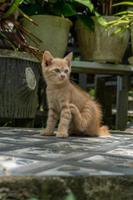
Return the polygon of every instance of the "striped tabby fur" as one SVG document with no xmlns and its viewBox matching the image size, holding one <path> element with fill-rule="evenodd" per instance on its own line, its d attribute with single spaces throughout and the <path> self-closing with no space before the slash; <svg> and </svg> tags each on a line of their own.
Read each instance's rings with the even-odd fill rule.
<svg viewBox="0 0 133 200">
<path fill-rule="evenodd" d="M 67 137 L 72 134 L 81 134 L 91 136 L 109 136 L 108 128 L 105 126 L 101 126 L 102 118 L 102 113 L 99 104 L 92 100 L 90 96 L 85 92 L 77 86 L 71 82 L 69 78 L 71 71 L 71 67 L 72 53 L 70 53 L 65 57 L 63 59 L 59 58 L 54 58 L 49 51 L 45 51 L 43 55 L 42 66 L 42 72 L 47 85 L 47 97 L 49 112 L 48 111 L 47 127 L 43 131 L 43 135 L 51 135 L 56 134 L 57 137 Z M 57 131 L 55 131 L 55 127 L 58 121 L 59 120 Z"/>
</svg>

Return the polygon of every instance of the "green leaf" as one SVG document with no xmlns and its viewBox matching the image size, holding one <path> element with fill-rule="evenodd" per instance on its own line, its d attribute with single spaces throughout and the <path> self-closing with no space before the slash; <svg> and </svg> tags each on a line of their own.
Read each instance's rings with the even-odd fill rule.
<svg viewBox="0 0 133 200">
<path fill-rule="evenodd" d="M 133 2 L 120 2 L 112 5 L 114 6 L 125 5 L 129 5 L 133 6 Z"/>
<path fill-rule="evenodd" d="M 62 12 L 63 16 L 68 17 L 72 16 L 77 14 L 75 10 L 70 4 L 66 3 L 65 2 L 62 8 Z"/>
<path fill-rule="evenodd" d="M 126 16 L 131 15 L 133 15 L 133 11 L 123 11 L 119 12 L 115 14 L 116 16 L 121 15 L 128 15 Z"/>
<path fill-rule="evenodd" d="M 102 17 L 97 17 L 97 20 L 100 25 L 105 26 L 107 25 L 107 21 L 101 16 Z"/>
<path fill-rule="evenodd" d="M 122 28 L 118 28 L 120 29 L 116 29 L 114 32 L 114 34 L 118 34 L 118 33 L 122 32 Z"/>
<path fill-rule="evenodd" d="M 95 97 L 95 89 L 91 89 L 89 92 L 90 96 Z"/>
<path fill-rule="evenodd" d="M 78 18 L 81 22 L 82 21 L 83 24 L 87 27 L 89 27 L 87 28 L 91 31 L 94 31 L 94 22 L 92 18 L 86 15 L 80 15 L 82 16 L 78 16 Z"/>
<path fill-rule="evenodd" d="M 20 9 L 18 9 L 21 15 L 30 22 L 34 24 L 34 25 L 38 25 L 39 24 L 35 23 L 35 21 L 25 13 Z"/>
<path fill-rule="evenodd" d="M 53 4 L 52 11 L 51 9 L 52 13 L 53 14 L 59 16 L 69 17 L 77 14 L 77 13 L 71 4 L 65 3 L 63 0 L 62 2 L 58 1 L 57 3 Z"/>
<path fill-rule="evenodd" d="M 92 12 L 93 12 L 94 8 L 94 6 L 90 0 L 74 0 L 74 1 L 79 3 L 85 6 Z"/>
<path fill-rule="evenodd" d="M 114 32 L 113 30 L 113 34 L 116 34 L 124 32 L 125 30 L 129 28 L 129 25 L 124 25 L 126 26 L 121 26 L 123 27 L 117 28 Z"/>
<path fill-rule="evenodd" d="M 23 4 L 21 3 L 25 0 L 14 0 L 10 7 L 7 11 L 3 16 L 3 18 L 6 18 L 13 14 L 18 8 L 20 4 Z"/>
<path fill-rule="evenodd" d="M 64 199 L 67 200 L 76 200 L 74 195 L 72 194 L 74 193 L 72 193 L 68 194 L 68 196 Z"/>
<path fill-rule="evenodd" d="M 31 198 L 27 200 L 39 200 L 39 199 L 35 197 L 31 197 Z"/>
<path fill-rule="evenodd" d="M 98 22 L 100 24 L 103 26 L 106 26 L 107 24 L 107 23 L 106 19 L 97 12 L 96 11 L 94 12 Z"/>
</svg>

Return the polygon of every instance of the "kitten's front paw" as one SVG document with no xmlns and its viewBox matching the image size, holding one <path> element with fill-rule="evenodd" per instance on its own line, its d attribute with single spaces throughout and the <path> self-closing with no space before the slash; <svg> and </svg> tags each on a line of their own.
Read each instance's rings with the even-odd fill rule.
<svg viewBox="0 0 133 200">
<path fill-rule="evenodd" d="M 44 136 L 49 136 L 54 135 L 52 131 L 51 131 L 46 128 L 42 130 L 41 135 Z"/>
<path fill-rule="evenodd" d="M 77 114 L 78 110 L 79 111 L 77 107 L 73 104 L 70 104 L 69 106 L 72 114 Z"/>
<path fill-rule="evenodd" d="M 54 131 L 54 135 L 55 133 L 56 137 L 65 138 L 69 136 L 68 133 L 64 132 Z"/>
</svg>

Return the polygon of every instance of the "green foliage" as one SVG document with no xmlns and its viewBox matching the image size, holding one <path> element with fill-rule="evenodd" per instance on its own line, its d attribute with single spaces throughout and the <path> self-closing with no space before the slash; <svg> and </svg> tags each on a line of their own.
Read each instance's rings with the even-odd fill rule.
<svg viewBox="0 0 133 200">
<path fill-rule="evenodd" d="M 129 96 L 133 97 L 133 91 L 131 89 L 128 93 Z"/>
<path fill-rule="evenodd" d="M 71 16 L 76 15 L 76 11 L 75 10 L 70 4 L 66 3 L 62 6 L 62 13 L 60 13 L 60 16 L 62 14 L 66 17 L 70 17 Z"/>
<path fill-rule="evenodd" d="M 95 11 L 94 10 L 94 6 L 90 0 L 74 0 L 74 1 L 79 3 L 87 7 L 90 11 L 91 12 Z"/>
<path fill-rule="evenodd" d="M 91 89 L 89 92 L 90 96 L 95 97 L 95 89 Z"/>
<path fill-rule="evenodd" d="M 26 1 L 22 0 L 15 0 L 9 1 L 11 0 L 8 0 L 0 2 L 0 36 L 1 44 L 3 45 L 2 48 L 11 48 L 15 50 L 21 49 L 22 50 L 29 52 L 31 52 L 39 58 L 41 53 L 38 49 L 36 49 L 28 44 L 26 38 L 27 37 L 31 37 L 31 34 L 33 38 L 33 39 L 37 38 L 27 31 L 21 24 L 20 20 L 19 22 L 19 17 L 23 16 L 23 17 L 27 18 L 30 22 L 34 23 L 32 19 L 30 19 L 19 7 Z"/>
<path fill-rule="evenodd" d="M 19 5 L 23 3 L 24 0 L 14 0 L 13 2 L 7 11 L 4 13 L 3 18 L 6 18 L 13 14 L 14 14 L 14 12 L 18 9 Z"/>
<path fill-rule="evenodd" d="M 96 16 L 98 22 L 102 25 L 106 24 L 104 19 L 96 10 L 94 5 L 91 0 L 53 0 L 43 1 L 39 0 L 29 1 L 29 0 L 24 2 L 22 8 L 28 15 L 43 14 L 53 15 L 70 18 L 74 17 L 80 19 L 89 29 L 93 29 L 94 28 L 94 24 L 92 18 L 91 20 L 91 16 Z M 26 5 L 27 3 L 27 7 Z"/>
<path fill-rule="evenodd" d="M 82 15 L 78 16 L 78 19 L 82 21 L 83 24 L 87 27 L 89 28 L 87 29 L 94 30 L 94 22 L 92 18 L 90 16 L 86 15 Z"/>
<path fill-rule="evenodd" d="M 113 6 L 117 6 L 124 5 L 133 6 L 133 2 L 129 2 L 127 1 L 125 2 L 120 2 L 113 5 Z"/>
<path fill-rule="evenodd" d="M 31 198 L 27 200 L 39 200 L 39 199 L 35 197 L 31 197 Z"/>
<path fill-rule="evenodd" d="M 39 199 L 35 197 L 31 197 L 31 198 L 27 200 L 39 200 Z"/>
<path fill-rule="evenodd" d="M 87 1 L 85 0 L 54 0 L 50 0 L 48 1 L 24 1 L 23 5 L 24 4 L 28 6 L 26 7 L 22 7 L 22 9 L 24 9 L 28 15 L 41 14 L 48 14 L 60 16 L 68 17 L 72 16 L 77 15 L 77 14 L 79 10 L 76 8 L 78 7 L 77 4 L 84 6 L 80 11 L 82 12 L 87 6 L 90 10 L 91 12 L 92 6 L 91 8 L 90 4 L 84 3 Z"/>
<path fill-rule="evenodd" d="M 58 16 L 70 17 L 75 15 L 77 14 L 73 4 L 69 2 L 66 2 L 62 0 L 63 1 L 58 0 L 57 2 L 48 7 L 50 8 L 51 7 L 50 13 L 55 15 Z M 49 11 L 49 9 L 47 10 Z"/>
<path fill-rule="evenodd" d="M 69 193 L 64 200 L 76 200 L 76 199 L 73 193 Z"/>
<path fill-rule="evenodd" d="M 133 10 L 126 10 L 119 12 L 114 15 L 119 17 L 115 20 L 111 21 L 106 24 L 106 26 L 110 28 L 111 27 L 118 27 L 118 29 L 114 32 L 117 33 L 123 31 L 129 28 L 133 25 Z M 114 7 L 117 6 L 128 6 L 133 7 L 133 2 L 127 1 L 125 2 L 120 2 L 113 5 Z"/>
</svg>

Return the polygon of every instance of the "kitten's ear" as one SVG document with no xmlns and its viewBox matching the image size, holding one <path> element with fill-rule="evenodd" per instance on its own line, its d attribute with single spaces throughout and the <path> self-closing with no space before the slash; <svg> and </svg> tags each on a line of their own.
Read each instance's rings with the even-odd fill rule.
<svg viewBox="0 0 133 200">
<path fill-rule="evenodd" d="M 69 67 L 71 67 L 71 62 L 73 57 L 73 53 L 71 52 L 64 57 L 64 58 L 67 62 Z"/>
<path fill-rule="evenodd" d="M 49 51 L 45 51 L 43 55 L 43 59 L 42 63 L 46 64 L 44 65 L 47 66 L 48 66 L 52 64 L 52 61 L 54 57 L 52 55 Z"/>
</svg>

